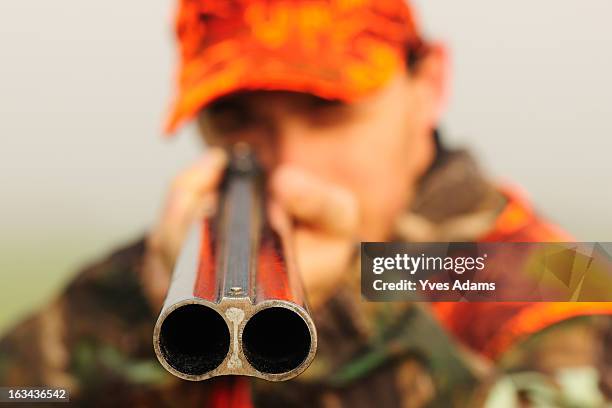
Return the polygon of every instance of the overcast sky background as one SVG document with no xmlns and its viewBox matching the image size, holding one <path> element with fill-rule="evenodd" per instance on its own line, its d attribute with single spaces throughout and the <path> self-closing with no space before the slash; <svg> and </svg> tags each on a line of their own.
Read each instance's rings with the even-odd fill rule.
<svg viewBox="0 0 612 408">
<path fill-rule="evenodd" d="M 198 147 L 191 127 L 170 142 L 161 138 L 160 127 L 170 94 L 174 56 L 171 27 L 173 2 L 156 0 L 108 0 L 12 1 L 0 2 L 0 267 L 2 282 L 0 293 L 0 330 L 25 311 L 45 301 L 80 266 L 104 255 L 117 245 L 139 237 L 155 219 L 165 187 L 176 172 L 197 157 Z M 460 1 L 418 0 L 419 12 L 429 38 L 445 41 L 452 52 L 454 76 L 449 109 L 442 124 L 451 143 L 471 146 L 496 178 L 515 181 L 529 191 L 536 206 L 583 240 L 612 240 L 612 191 L 610 187 L 612 120 L 612 3 L 608 0 L 519 0 L 513 1 L 467 0 Z"/>
</svg>

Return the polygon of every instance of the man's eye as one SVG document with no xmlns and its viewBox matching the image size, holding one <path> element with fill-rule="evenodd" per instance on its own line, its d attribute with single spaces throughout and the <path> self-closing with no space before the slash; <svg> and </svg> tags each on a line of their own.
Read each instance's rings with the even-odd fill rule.
<svg viewBox="0 0 612 408">
<path fill-rule="evenodd" d="M 316 101 L 309 106 L 309 120 L 312 125 L 317 126 L 330 126 L 339 125 L 351 117 L 352 111 L 350 105 L 336 100 L 317 99 Z"/>
<path fill-rule="evenodd" d="M 221 110 L 213 111 L 210 116 L 213 127 L 221 133 L 233 133 L 243 131 L 252 127 L 255 123 L 255 119 L 248 111 L 241 109 L 228 109 L 226 110 Z"/>
</svg>

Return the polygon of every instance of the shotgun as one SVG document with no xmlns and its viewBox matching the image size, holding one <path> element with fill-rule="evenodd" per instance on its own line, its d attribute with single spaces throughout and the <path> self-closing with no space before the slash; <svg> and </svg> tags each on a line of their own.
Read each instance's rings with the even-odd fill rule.
<svg viewBox="0 0 612 408">
<path fill-rule="evenodd" d="M 221 375 L 241 375 L 258 377 L 270 381 L 282 381 L 295 377 L 307 368 L 313 359 L 317 348 L 316 330 L 308 309 L 300 278 L 297 272 L 289 237 L 273 229 L 268 221 L 264 193 L 264 174 L 247 144 L 237 144 L 230 151 L 230 159 L 220 190 L 216 214 L 194 224 L 189 232 L 174 269 L 170 286 L 153 334 L 154 351 L 164 368 L 174 375 L 187 380 L 198 381 Z"/>
</svg>

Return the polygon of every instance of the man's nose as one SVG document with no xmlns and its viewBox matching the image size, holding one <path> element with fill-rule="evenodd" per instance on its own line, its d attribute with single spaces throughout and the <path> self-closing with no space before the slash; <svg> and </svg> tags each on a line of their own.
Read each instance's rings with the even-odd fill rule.
<svg viewBox="0 0 612 408">
<path fill-rule="evenodd" d="M 285 120 L 279 128 L 276 139 L 277 143 L 277 165 L 289 165 L 303 168 L 308 170 L 310 163 L 316 162 L 317 157 L 322 154 L 317 143 L 318 138 L 316 132 L 301 118 L 293 118 L 293 120 Z"/>
<path fill-rule="evenodd" d="M 273 126 L 266 127 L 266 134 L 258 136 L 256 149 L 258 157 L 265 170 L 271 172 L 281 165 L 290 165 L 303 167 L 306 163 L 305 157 L 308 153 L 308 128 L 298 120 L 293 120 L 285 118 L 277 121 Z"/>
</svg>

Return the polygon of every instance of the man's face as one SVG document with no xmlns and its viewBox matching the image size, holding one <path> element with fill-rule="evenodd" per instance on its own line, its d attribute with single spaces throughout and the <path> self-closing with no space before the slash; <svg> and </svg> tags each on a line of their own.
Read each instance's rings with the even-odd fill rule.
<svg viewBox="0 0 612 408">
<path fill-rule="evenodd" d="M 395 219 L 409 204 L 415 185 L 432 160 L 433 154 L 432 130 L 439 101 L 431 100 L 436 96 L 427 80 L 401 72 L 379 91 L 354 103 L 344 103 L 326 100 L 308 94 L 276 91 L 260 91 L 235 94 L 216 101 L 203 111 L 199 119 L 199 124 L 207 143 L 211 145 L 224 146 L 240 141 L 250 143 L 266 170 L 273 172 L 282 167 L 289 167 L 306 172 L 324 181 L 340 186 L 353 193 L 359 207 L 360 225 L 359 238 L 363 240 L 383 240 L 389 237 Z"/>
</svg>

